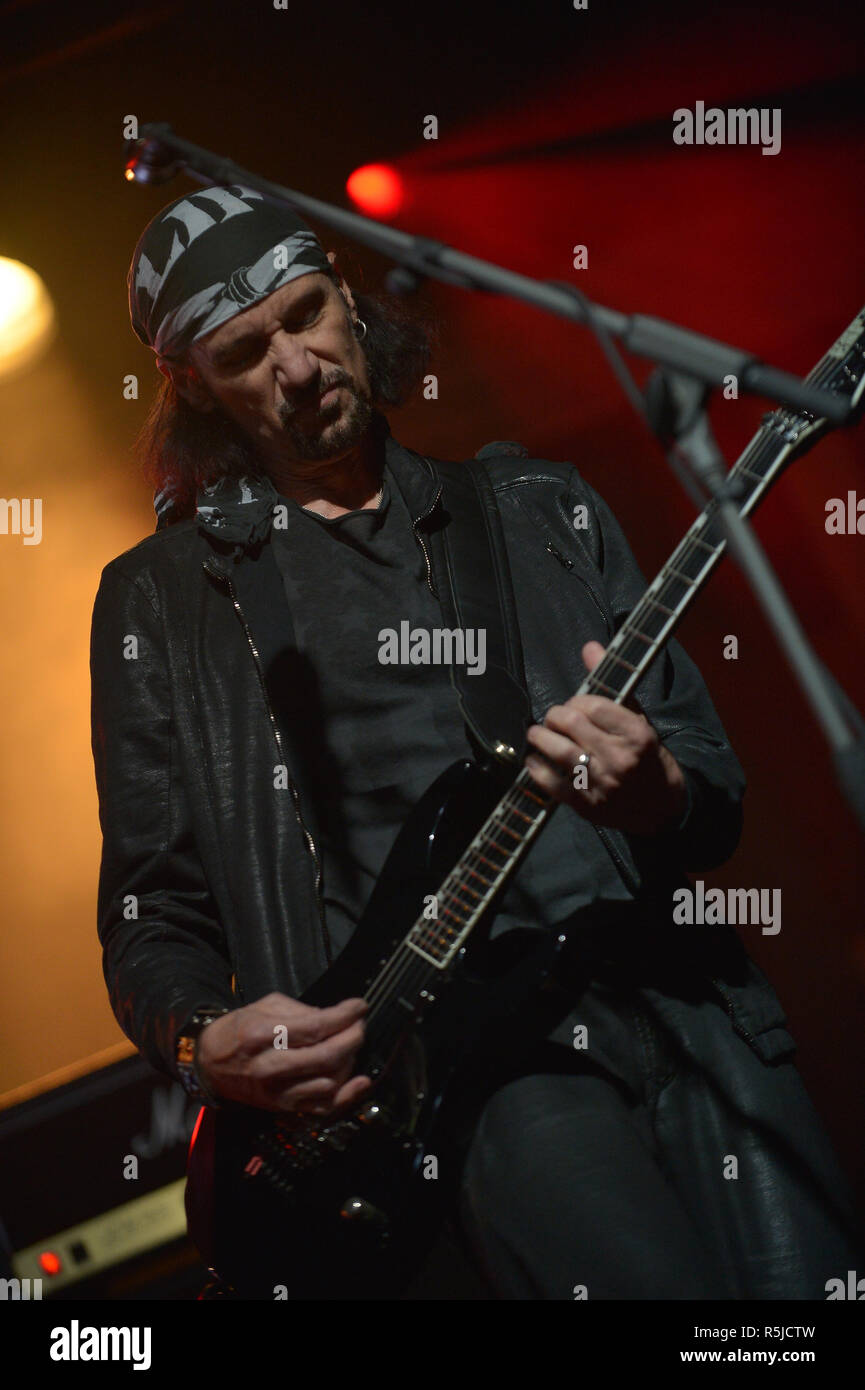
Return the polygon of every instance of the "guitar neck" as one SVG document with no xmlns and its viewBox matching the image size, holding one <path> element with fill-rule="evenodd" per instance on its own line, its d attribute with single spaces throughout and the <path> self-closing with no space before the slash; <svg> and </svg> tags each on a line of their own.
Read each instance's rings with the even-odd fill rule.
<svg viewBox="0 0 865 1390">
<path fill-rule="evenodd" d="M 368 997 L 381 1003 L 383 985 L 388 978 L 405 980 L 408 966 L 420 994 L 448 969 L 490 902 L 516 868 L 558 804 L 543 793 L 523 767 L 440 888 L 435 918 L 420 917 L 371 987 Z M 714 498 L 707 504 L 609 644 L 601 661 L 585 678 L 576 694 L 599 694 L 622 704 L 666 645 L 679 622 L 723 556 L 726 545 L 718 518 L 719 504 Z M 806 451 L 829 428 L 825 420 L 780 409 L 765 415 L 761 426 L 727 477 L 740 516 L 752 512 L 793 457 Z M 862 396 L 865 355 L 865 308 L 806 378 L 809 383 L 846 395 L 857 404 Z"/>
</svg>

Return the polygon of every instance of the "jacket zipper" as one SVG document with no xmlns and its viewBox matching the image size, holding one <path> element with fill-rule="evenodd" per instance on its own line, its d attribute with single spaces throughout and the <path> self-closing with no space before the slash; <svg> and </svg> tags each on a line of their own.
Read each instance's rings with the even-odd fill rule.
<svg viewBox="0 0 865 1390">
<path fill-rule="evenodd" d="M 720 980 L 712 978 L 711 984 L 722 999 L 724 1008 L 730 1018 L 733 1029 L 739 1035 L 750 1045 L 756 1049 L 756 1037 L 735 1016 L 735 1003 Z"/>
<path fill-rule="evenodd" d="M 419 543 L 423 552 L 426 564 L 428 586 L 434 597 L 439 598 L 432 581 L 431 562 L 426 543 L 422 537 L 418 534 L 417 527 L 423 521 L 435 510 L 441 496 L 443 488 L 440 484 L 436 494 L 428 509 L 412 521 L 412 526 L 416 541 Z"/>
<path fill-rule="evenodd" d="M 586 578 L 584 574 L 578 571 L 576 576 L 579 582 L 583 583 L 587 593 L 601 616 L 607 628 L 611 630 L 610 620 L 602 605 L 599 595 L 590 581 Z M 548 541 L 545 549 L 569 571 L 574 569 L 575 562 L 561 553 L 552 543 Z"/>
<path fill-rule="evenodd" d="M 238 600 L 235 587 L 230 577 L 219 570 L 211 567 L 211 556 L 203 564 L 203 568 L 211 575 L 227 585 L 235 611 L 241 623 L 254 661 L 272 730 L 281 766 L 288 770 L 288 764 L 283 751 L 281 734 L 272 707 L 264 676 L 259 653 Z M 304 821 L 301 813 L 299 795 L 293 779 L 288 779 L 296 817 L 313 864 L 316 902 L 326 957 L 329 966 L 333 961 L 329 932 L 327 928 L 321 891 L 322 872 L 320 859 L 315 842 Z"/>
</svg>

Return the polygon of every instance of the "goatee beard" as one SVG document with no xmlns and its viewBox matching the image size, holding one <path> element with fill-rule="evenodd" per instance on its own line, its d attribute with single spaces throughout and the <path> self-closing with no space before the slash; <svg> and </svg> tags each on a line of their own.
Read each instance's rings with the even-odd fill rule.
<svg viewBox="0 0 865 1390">
<path fill-rule="evenodd" d="M 352 391 L 350 404 L 335 430 L 325 425 L 313 432 L 308 432 L 290 418 L 284 427 L 285 433 L 298 457 L 307 460 L 325 460 L 331 457 L 338 451 L 344 453 L 359 444 L 369 428 L 373 413 L 371 400 Z"/>
</svg>

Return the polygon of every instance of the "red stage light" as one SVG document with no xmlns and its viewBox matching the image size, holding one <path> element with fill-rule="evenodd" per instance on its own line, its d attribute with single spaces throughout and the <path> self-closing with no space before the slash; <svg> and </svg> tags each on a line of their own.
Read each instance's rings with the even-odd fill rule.
<svg viewBox="0 0 865 1390">
<path fill-rule="evenodd" d="M 349 177 L 345 185 L 348 194 L 361 210 L 373 216 L 387 217 L 396 214 L 403 204 L 404 194 L 402 178 L 391 166 L 380 164 L 370 164 L 356 169 Z"/>
</svg>

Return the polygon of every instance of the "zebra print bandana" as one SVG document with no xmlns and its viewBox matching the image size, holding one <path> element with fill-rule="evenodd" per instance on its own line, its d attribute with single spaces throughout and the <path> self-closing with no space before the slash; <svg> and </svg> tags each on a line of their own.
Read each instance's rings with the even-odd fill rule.
<svg viewBox="0 0 865 1390">
<path fill-rule="evenodd" d="M 192 343 L 295 278 L 314 271 L 328 271 L 331 267 L 315 234 L 290 208 L 273 204 L 256 191 L 239 185 L 207 188 L 184 196 L 165 207 L 151 220 L 138 240 L 127 277 L 130 316 L 136 336 L 168 362 L 179 359 Z"/>
</svg>

